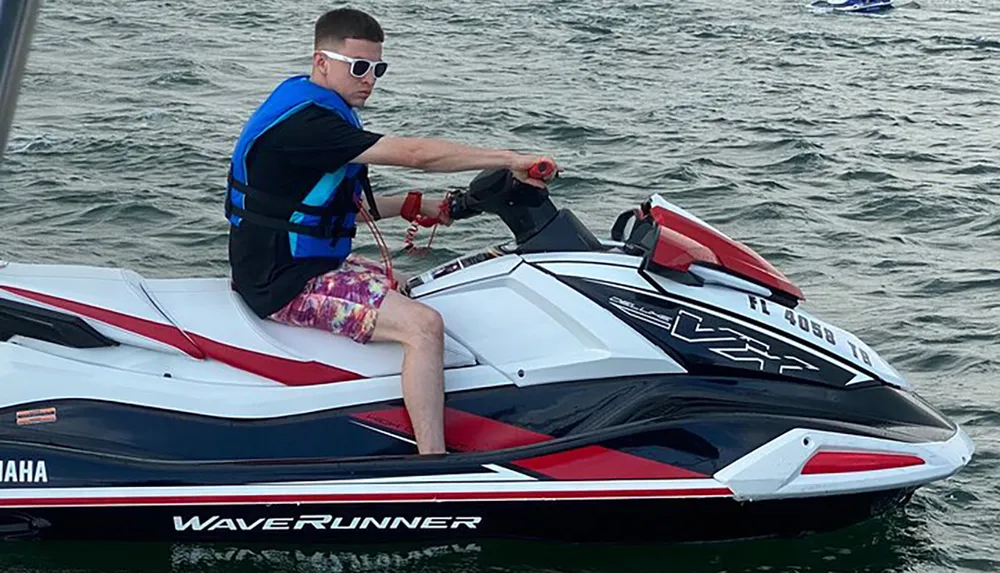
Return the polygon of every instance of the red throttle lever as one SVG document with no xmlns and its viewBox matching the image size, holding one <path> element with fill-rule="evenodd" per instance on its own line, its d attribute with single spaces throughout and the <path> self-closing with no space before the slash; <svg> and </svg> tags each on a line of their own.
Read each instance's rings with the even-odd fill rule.
<svg viewBox="0 0 1000 573">
<path fill-rule="evenodd" d="M 531 178 L 546 181 L 554 177 L 556 170 L 555 165 L 553 162 L 546 160 L 540 160 L 528 168 L 527 175 Z"/>
</svg>

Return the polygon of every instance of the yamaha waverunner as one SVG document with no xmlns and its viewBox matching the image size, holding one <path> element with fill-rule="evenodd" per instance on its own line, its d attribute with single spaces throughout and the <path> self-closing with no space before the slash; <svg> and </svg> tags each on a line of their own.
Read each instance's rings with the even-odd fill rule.
<svg viewBox="0 0 1000 573">
<path fill-rule="evenodd" d="M 906 502 L 917 487 L 951 476 L 968 463 L 975 447 L 963 430 L 916 395 L 910 384 L 862 340 L 804 310 L 802 290 L 755 252 L 654 193 L 641 207 L 621 214 L 606 241 L 598 238 L 569 210 L 556 208 L 546 190 L 519 182 L 508 170 L 490 170 L 450 198 L 453 219 L 493 213 L 509 227 L 513 240 L 450 261 L 407 280 L 400 291 L 440 311 L 446 326 L 446 456 L 418 456 L 400 388 L 401 347 L 391 343 L 357 344 L 344 337 L 256 318 L 224 278 L 152 279 L 127 269 L 0 262 L 0 437 L 0 529 L 7 537 L 211 540 L 273 539 L 349 542 L 511 537 L 585 541 L 703 541 L 792 534 L 842 527 Z"/>
<path fill-rule="evenodd" d="M 893 8 L 893 0 L 817 0 L 812 3 L 813 7 L 820 10 L 833 12 L 863 14 L 875 14 L 887 12 Z"/>
<path fill-rule="evenodd" d="M 446 456 L 418 456 L 400 395 L 401 347 L 388 343 L 357 344 L 344 337 L 256 318 L 224 278 L 152 279 L 127 269 L 0 262 L 0 514 L 0 537 L 45 539 L 306 540 L 337 542 L 480 539 L 505 537 L 608 541 L 704 541 L 793 534 L 844 527 L 904 503 L 918 487 L 951 476 L 968 463 L 975 447 L 964 431 L 915 394 L 911 385 L 862 340 L 804 310 L 802 291 L 757 253 L 657 195 L 618 217 L 608 239 L 599 239 L 569 210 L 556 208 L 545 189 L 523 184 L 504 169 L 481 172 L 467 189 L 450 197 L 453 220 L 492 213 L 511 229 L 513 240 L 450 261 L 406 281 L 400 291 L 437 309 L 446 321 Z M 0 27 L 14 32 L 0 43 L 0 144 L 4 139 L 37 3 L 1 3 Z"/>
</svg>

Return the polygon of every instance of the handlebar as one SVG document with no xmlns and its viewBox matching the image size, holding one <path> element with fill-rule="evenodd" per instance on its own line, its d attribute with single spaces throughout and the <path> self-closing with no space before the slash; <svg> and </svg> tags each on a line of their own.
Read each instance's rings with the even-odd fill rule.
<svg viewBox="0 0 1000 573">
<path fill-rule="evenodd" d="M 528 176 L 534 179 L 545 181 L 555 175 L 555 165 L 553 162 L 546 160 L 541 160 L 532 165 L 527 171 Z"/>
</svg>

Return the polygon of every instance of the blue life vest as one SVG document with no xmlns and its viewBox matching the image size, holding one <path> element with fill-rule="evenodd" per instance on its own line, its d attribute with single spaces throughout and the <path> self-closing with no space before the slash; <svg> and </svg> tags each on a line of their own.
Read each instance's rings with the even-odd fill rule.
<svg viewBox="0 0 1000 573">
<path fill-rule="evenodd" d="M 356 127 L 362 128 L 362 121 L 338 93 L 311 82 L 308 76 L 296 76 L 283 81 L 258 108 L 248 120 L 235 147 L 231 162 L 225 206 L 225 213 L 232 226 L 239 227 L 246 223 L 288 232 L 291 255 L 295 259 L 320 257 L 344 260 L 351 251 L 352 240 L 356 232 L 355 220 L 362 191 L 366 194 L 373 217 L 377 218 L 365 165 L 351 163 L 323 176 L 301 202 L 253 188 L 248 183 L 247 157 L 255 141 L 273 127 L 309 105 L 315 105 L 331 110 Z M 246 197 L 256 204 L 289 214 L 287 220 L 247 208 Z"/>
</svg>

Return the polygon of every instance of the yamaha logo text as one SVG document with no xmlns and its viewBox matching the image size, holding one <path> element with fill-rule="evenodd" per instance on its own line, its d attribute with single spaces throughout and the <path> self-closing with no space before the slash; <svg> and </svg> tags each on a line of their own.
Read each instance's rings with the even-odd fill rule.
<svg viewBox="0 0 1000 573">
<path fill-rule="evenodd" d="M 47 483 L 48 481 L 46 465 L 44 461 L 38 460 L 0 460 L 0 482 L 5 483 Z"/>
</svg>

